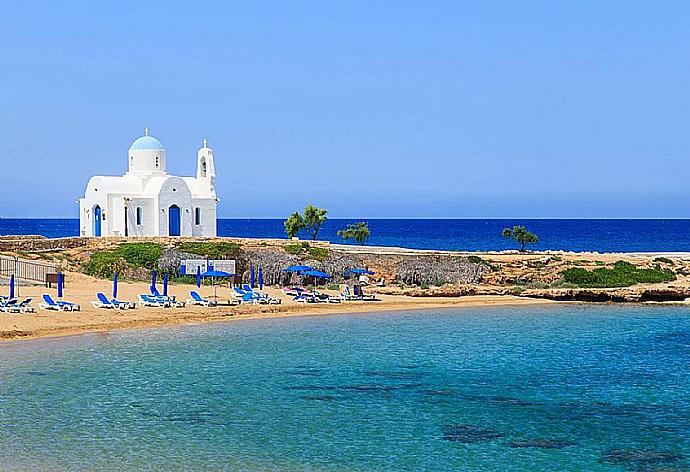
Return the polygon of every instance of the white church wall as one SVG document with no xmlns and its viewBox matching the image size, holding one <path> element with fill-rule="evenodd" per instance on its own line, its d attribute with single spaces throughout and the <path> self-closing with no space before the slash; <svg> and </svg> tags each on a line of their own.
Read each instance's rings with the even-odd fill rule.
<svg viewBox="0 0 690 472">
<path fill-rule="evenodd" d="M 193 224 L 193 236 L 198 237 L 215 237 L 217 233 L 216 230 L 217 223 L 216 206 L 216 200 L 207 198 L 194 198 L 192 204 L 192 211 L 193 223 L 196 223 L 195 218 L 196 207 L 200 209 L 200 225 Z"/>
<path fill-rule="evenodd" d="M 128 222 L 129 228 L 128 232 L 129 236 L 143 237 L 144 236 L 154 236 L 158 235 L 158 215 L 156 201 L 154 198 L 130 198 L 128 204 Z M 137 225 L 137 208 L 139 208 L 141 213 L 141 223 Z"/>
<path fill-rule="evenodd" d="M 178 177 L 169 177 L 161 186 L 158 198 L 160 236 L 169 236 L 169 208 L 173 205 L 177 205 L 180 209 L 180 228 L 181 236 L 192 236 L 192 215 L 191 211 L 192 205 L 192 199 L 191 192 L 182 178 Z"/>
<path fill-rule="evenodd" d="M 101 235 L 103 236 L 107 235 L 107 221 L 108 207 L 106 195 L 104 192 L 101 198 L 88 198 L 80 199 L 80 234 L 87 237 L 94 236 L 94 210 L 96 206 L 100 207 L 102 213 L 105 212 L 106 216 L 106 221 L 101 220 Z"/>
</svg>

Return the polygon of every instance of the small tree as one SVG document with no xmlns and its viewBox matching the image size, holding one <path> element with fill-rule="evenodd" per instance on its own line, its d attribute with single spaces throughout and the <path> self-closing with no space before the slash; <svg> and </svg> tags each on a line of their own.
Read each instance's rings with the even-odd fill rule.
<svg viewBox="0 0 690 472">
<path fill-rule="evenodd" d="M 313 240 L 317 240 L 318 233 L 321 226 L 327 219 L 327 210 L 318 208 L 312 205 L 308 205 L 304 210 L 302 218 L 304 227 Z"/>
<path fill-rule="evenodd" d="M 504 238 L 511 238 L 521 245 L 520 252 L 524 252 L 527 244 L 531 244 L 539 242 L 538 236 L 534 233 L 529 231 L 523 226 L 514 226 L 512 229 L 508 228 L 504 228 L 502 234 Z"/>
<path fill-rule="evenodd" d="M 299 212 L 293 212 L 284 223 L 284 227 L 286 232 L 289 239 L 291 239 L 297 235 L 300 230 L 304 229 L 305 225 L 302 217 Z"/>
<path fill-rule="evenodd" d="M 370 231 L 367 222 L 358 222 L 355 224 L 348 224 L 346 229 L 338 230 L 337 235 L 345 241 L 353 239 L 359 244 L 363 246 L 370 236 Z"/>
</svg>

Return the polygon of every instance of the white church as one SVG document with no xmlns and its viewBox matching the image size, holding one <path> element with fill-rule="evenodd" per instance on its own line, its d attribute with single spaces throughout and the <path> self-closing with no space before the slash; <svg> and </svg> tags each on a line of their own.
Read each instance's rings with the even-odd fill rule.
<svg viewBox="0 0 690 472">
<path fill-rule="evenodd" d="M 166 170 L 166 151 L 160 141 L 149 135 L 147 128 L 144 135 L 133 142 L 128 151 L 128 170 L 123 176 L 94 176 L 89 180 L 84 197 L 80 199 L 80 235 L 86 237 L 115 236 L 183 236 L 216 237 L 216 212 L 218 200 L 215 185 L 216 176 L 213 153 L 204 138 L 203 146 L 198 152 L 196 177 L 179 177 L 168 174 Z"/>
</svg>

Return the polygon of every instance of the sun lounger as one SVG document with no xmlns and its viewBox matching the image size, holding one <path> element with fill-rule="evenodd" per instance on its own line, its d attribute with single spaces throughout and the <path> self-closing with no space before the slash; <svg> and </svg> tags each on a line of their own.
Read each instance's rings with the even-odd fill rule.
<svg viewBox="0 0 690 472">
<path fill-rule="evenodd" d="M 27 297 L 16 305 L 16 307 L 20 313 L 35 313 L 35 309 L 31 304 L 31 303 L 33 299 L 31 297 Z"/>
<path fill-rule="evenodd" d="M 245 294 L 250 294 L 262 304 L 282 304 L 282 299 L 272 297 L 263 292 L 253 290 L 250 286 L 245 284 L 243 290 Z"/>
<path fill-rule="evenodd" d="M 98 301 L 92 301 L 91 303 L 94 308 L 117 309 L 126 309 L 135 308 L 135 304 L 132 302 L 126 302 L 120 301 L 116 299 L 108 299 L 104 294 L 99 292 L 97 295 Z"/>
<path fill-rule="evenodd" d="M 0 302 L 0 311 L 8 313 L 15 312 L 19 312 L 18 304 L 19 300 L 16 298 L 3 298 Z"/>
<path fill-rule="evenodd" d="M 168 296 L 160 294 L 158 290 L 154 287 L 151 287 L 152 296 L 166 303 L 171 307 L 184 307 L 186 302 L 181 302 L 177 301 L 175 296 Z"/>
<path fill-rule="evenodd" d="M 374 296 L 376 295 L 365 295 L 359 285 L 355 285 L 354 290 L 354 294 L 350 289 L 349 285 L 345 285 L 343 293 L 339 295 L 340 299 L 347 301 L 381 301 Z"/>
<path fill-rule="evenodd" d="M 54 301 L 49 294 L 43 294 L 42 298 L 44 301 L 39 304 L 39 308 L 48 310 L 65 311 L 79 311 L 81 307 L 77 304 L 62 300 Z"/>
<path fill-rule="evenodd" d="M 140 294 L 139 299 L 142 306 L 149 307 L 157 307 L 161 308 L 170 307 L 171 303 L 167 300 L 160 299 L 154 296 L 146 294 Z"/>
<path fill-rule="evenodd" d="M 205 299 L 199 295 L 196 291 L 190 291 L 191 300 L 190 298 L 186 302 L 192 305 L 197 305 L 204 306 L 208 307 L 217 305 L 217 301 Z"/>
<path fill-rule="evenodd" d="M 136 302 L 122 301 L 114 298 L 110 300 L 111 303 L 117 306 L 117 308 L 122 309 L 135 309 L 136 307 Z"/>
<path fill-rule="evenodd" d="M 111 309 L 115 309 L 116 307 L 111 301 L 107 299 L 104 294 L 100 292 L 96 294 L 98 299 L 98 300 L 95 301 L 91 301 L 91 303 L 94 308 Z"/>
</svg>

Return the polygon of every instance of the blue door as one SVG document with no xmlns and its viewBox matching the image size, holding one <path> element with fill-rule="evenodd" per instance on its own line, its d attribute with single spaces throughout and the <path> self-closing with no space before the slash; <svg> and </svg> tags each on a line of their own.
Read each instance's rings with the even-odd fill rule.
<svg viewBox="0 0 690 472">
<path fill-rule="evenodd" d="M 181 226 L 180 221 L 180 209 L 177 205 L 172 205 L 169 209 L 169 236 L 180 236 L 180 230 Z"/>
<path fill-rule="evenodd" d="M 93 210 L 93 219 L 94 217 L 93 226 L 93 236 L 100 237 L 102 233 L 101 231 L 102 213 L 100 206 L 96 205 Z"/>
</svg>

